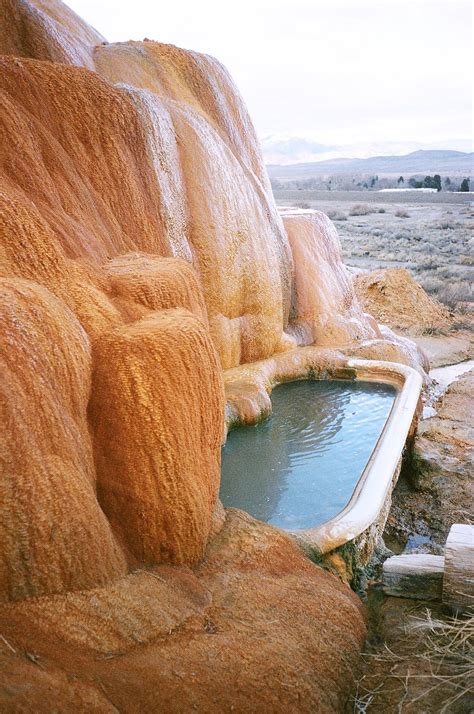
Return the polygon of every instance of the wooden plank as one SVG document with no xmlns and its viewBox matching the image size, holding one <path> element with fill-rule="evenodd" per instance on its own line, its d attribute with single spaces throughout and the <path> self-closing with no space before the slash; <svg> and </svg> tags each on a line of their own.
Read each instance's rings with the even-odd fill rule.
<svg viewBox="0 0 474 714">
<path fill-rule="evenodd" d="M 386 594 L 394 596 L 426 600 L 441 600 L 443 581 L 444 557 L 427 554 L 403 554 L 405 555 L 394 556 L 386 560 L 383 565 L 383 587 Z"/>
<path fill-rule="evenodd" d="M 454 524 L 449 533 L 445 550 L 445 567 L 442 600 L 455 611 L 474 610 L 474 526 L 462 524 Z"/>
</svg>

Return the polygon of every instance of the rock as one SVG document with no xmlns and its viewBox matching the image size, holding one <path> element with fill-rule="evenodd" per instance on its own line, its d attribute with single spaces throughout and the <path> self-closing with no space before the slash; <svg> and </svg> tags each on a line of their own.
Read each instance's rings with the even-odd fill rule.
<svg viewBox="0 0 474 714">
<path fill-rule="evenodd" d="M 101 315 L 116 325 L 116 309 L 106 313 L 107 291 L 106 261 L 133 252 L 186 259 L 196 270 L 205 299 L 212 337 L 224 368 L 265 357 L 287 346 L 284 330 L 288 320 L 293 263 L 288 241 L 270 193 L 254 176 L 250 179 L 246 161 L 229 150 L 227 132 L 214 126 L 225 118 L 213 115 L 212 124 L 194 104 L 178 103 L 140 89 L 115 87 L 92 72 L 76 67 L 24 59 L 20 67 L 6 55 L 1 61 L 0 89 L 4 102 L 2 144 L 5 149 L 5 204 L 15 199 L 21 206 L 21 214 L 9 212 L 3 233 L 8 259 L 6 273 L 35 279 L 68 301 L 72 309 L 87 313 L 86 329 L 92 321 L 90 314 L 97 311 L 97 293 L 102 293 Z M 215 67 L 219 106 L 226 107 L 225 119 L 232 123 L 236 92 L 223 71 Z M 41 235 L 24 232 L 25 249 L 17 252 L 11 249 L 25 219 L 41 228 Z M 35 252 L 49 255 L 55 271 L 47 272 L 38 258 L 31 266 L 30 255 Z M 207 61 L 203 56 L 194 56 L 190 65 L 200 82 Z M 182 81 L 170 70 L 166 84 L 172 97 Z M 82 299 L 72 297 L 76 292 L 79 277 Z M 16 137 L 22 136 L 20 161 Z M 142 56 L 136 52 L 137 69 Z M 61 268 L 66 259 L 74 264 Z"/>
<path fill-rule="evenodd" d="M 91 353 L 87 335 L 72 312 L 45 288 L 25 279 L 0 279 L 1 390 L 2 436 L 2 496 L 0 500 L 0 602 L 100 586 L 124 574 L 126 568 L 124 556 L 97 501 L 94 462 L 87 420 L 87 407 L 90 385 Z"/>
<path fill-rule="evenodd" d="M 391 538 L 403 541 L 414 533 L 429 537 L 431 544 L 444 547 L 451 525 L 470 518 L 470 507 L 474 498 L 474 482 L 472 478 L 472 465 L 474 458 L 474 420 L 473 407 L 474 385 L 474 369 L 453 381 L 435 407 L 438 415 L 421 421 L 414 443 L 411 462 L 394 490 L 392 508 L 388 523 L 388 533 Z"/>
<path fill-rule="evenodd" d="M 355 295 L 351 279 L 342 261 L 339 238 L 335 227 L 326 215 L 318 211 L 286 211 L 283 215 L 283 220 L 288 236 L 295 266 L 294 292 L 288 332 L 294 336 L 299 344 L 346 345 L 380 337 L 376 324 L 362 310 Z"/>
<path fill-rule="evenodd" d="M 443 583 L 444 557 L 440 556 L 423 554 L 407 554 L 389 557 L 383 564 L 383 578 L 384 590 L 387 595 L 424 600 L 441 600 Z"/>
<path fill-rule="evenodd" d="M 413 341 L 420 347 L 427 356 L 432 369 L 455 364 L 472 358 L 474 353 L 472 342 L 472 336 L 468 335 L 452 335 L 450 336 L 418 336 L 412 337 Z"/>
<path fill-rule="evenodd" d="M 162 562 L 193 564 L 202 557 L 210 531 L 220 483 L 220 451 L 223 432 L 224 394 L 218 358 L 203 322 L 184 308 L 160 311 L 103 336 L 94 346 L 94 367 L 89 415 L 95 446 L 98 498 L 115 531 L 129 553 L 131 563 L 154 564 Z"/>
<path fill-rule="evenodd" d="M 71 63 L 93 68 L 92 52 L 95 46 L 105 41 L 102 36 L 79 17 L 69 8 L 58 0 L 1 0 L 0 5 L 2 20 L 0 28 L 0 54 L 10 54 L 22 57 L 32 57 L 36 59 L 67 64 Z"/>
<path fill-rule="evenodd" d="M 110 294 L 121 313 L 128 322 L 139 319 L 151 310 L 163 310 L 179 307 L 185 308 L 200 318 L 206 327 L 208 326 L 207 312 L 200 284 L 196 274 L 188 262 L 182 259 L 172 258 L 164 258 L 137 253 L 133 253 L 117 257 L 109 262 L 106 267 L 110 282 Z"/>
<path fill-rule="evenodd" d="M 359 344 L 349 345 L 344 348 L 345 353 L 360 359 L 373 359 L 404 364 L 412 367 L 418 371 L 423 378 L 425 382 L 428 380 L 427 373 L 429 369 L 429 364 L 426 357 L 420 348 L 410 339 L 396 335 L 391 329 L 379 324 L 380 338 L 366 340 Z"/>
<path fill-rule="evenodd" d="M 219 535 L 209 544 L 204 562 L 195 569 L 162 566 L 128 575 L 106 588 L 0 606 L 0 653 L 6 665 L 1 672 L 0 709 L 5 712 L 18 710 L 18 703 L 25 699 L 17 680 L 21 673 L 28 683 L 28 694 L 38 713 L 47 712 L 72 695 L 52 683 L 68 682 L 92 702 L 112 702 L 118 711 L 188 711 L 194 708 L 208 712 L 234 711 L 270 714 L 290 711 L 335 713 L 342 711 L 348 702 L 365 634 L 363 606 L 348 587 L 304 557 L 289 536 L 238 511 L 231 510 Z M 39 665 L 30 664 L 45 675 L 25 671 L 25 658 L 14 653 L 32 650 Z M 47 675 L 52 686 L 43 680 Z"/>
<path fill-rule="evenodd" d="M 435 492 L 444 504 L 443 509 L 450 512 L 451 521 L 456 520 L 453 509 L 465 509 L 472 500 L 473 490 L 472 474 L 471 470 L 474 453 L 474 412 L 472 399 L 474 392 L 474 369 L 452 383 L 435 407 L 438 415 L 421 422 L 414 446 L 414 460 L 413 477 L 415 485 L 418 489 Z"/>
</svg>

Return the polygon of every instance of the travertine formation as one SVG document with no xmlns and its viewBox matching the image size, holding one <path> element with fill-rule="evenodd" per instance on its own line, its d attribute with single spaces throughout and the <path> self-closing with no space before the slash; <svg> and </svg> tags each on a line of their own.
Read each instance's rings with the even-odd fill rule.
<svg viewBox="0 0 474 714">
<path fill-rule="evenodd" d="M 376 322 L 368 315 L 363 314 L 355 295 L 351 277 L 342 261 L 339 239 L 334 225 L 326 215 L 318 211 L 293 211 L 285 210 L 282 215 L 294 258 L 295 271 L 290 331 L 297 337 L 298 344 L 347 345 L 381 337 Z"/>
<path fill-rule="evenodd" d="M 114 87 L 86 69 L 6 56 L 1 59 L 2 119 L 2 268 L 6 292 L 0 308 L 8 369 L 6 404 L 13 414 L 8 420 L 8 447 L 13 452 L 7 463 L 12 496 L 4 500 L 3 545 L 8 555 L 0 586 L 7 599 L 100 585 L 126 571 L 125 563 L 194 562 L 203 555 L 217 501 L 223 417 L 223 393 L 218 359 L 209 332 L 207 312 L 199 281 L 191 265 L 181 257 L 171 257 L 176 251 L 164 228 L 160 205 L 161 188 L 150 156 L 146 131 L 128 93 Z"/>
<path fill-rule="evenodd" d="M 358 667 L 358 652 L 365 634 L 361 604 L 345 585 L 304 558 L 288 536 L 237 511 L 229 511 L 225 525 L 208 550 L 205 562 L 193 571 L 186 568 L 162 566 L 123 577 L 109 587 L 0 606 L 0 631 L 7 642 L 15 645 L 16 653 L 0 643 L 0 711 L 21 711 L 21 706 L 40 712 L 52 711 L 61 702 L 64 710 L 143 712 L 228 711 L 273 713 L 288 712 L 339 712 L 349 698 L 352 678 Z M 23 650 L 30 652 L 33 642 L 37 665 L 20 654 Z M 21 684 L 28 682 L 27 692 Z"/>
<path fill-rule="evenodd" d="M 58 0 L 0 0 L 0 318 L 3 430 L 0 520 L 0 656 L 4 662 L 0 709 L 17 711 L 26 705 L 41 712 L 58 703 L 90 711 L 184 711 L 196 702 L 206 711 L 221 711 L 236 701 L 242 711 L 253 711 L 257 696 L 261 711 L 338 711 L 348 697 L 352 665 L 364 635 L 364 623 L 355 595 L 300 554 L 284 535 L 236 514 L 226 517 L 218 500 L 221 443 L 224 427 L 223 370 L 315 342 L 364 356 L 363 352 L 419 365 L 417 353 L 362 312 L 342 262 L 335 227 L 321 214 L 280 217 L 274 205 L 255 133 L 243 102 L 225 69 L 213 58 L 148 41 L 110 45 Z M 17 684 L 28 680 L 28 696 Z M 108 656 L 127 655 L 109 663 Z"/>
<path fill-rule="evenodd" d="M 37 284 L 21 279 L 0 279 L 1 303 L 0 325 L 3 346 L 2 387 L 2 428 L 5 444 L 2 448 L 2 472 L 0 510 L 0 601 L 12 600 L 104 584 L 126 572 L 125 560 L 113 536 L 110 525 L 99 506 L 95 492 L 95 474 L 91 443 L 88 432 L 86 413 L 90 390 L 91 358 L 89 340 L 74 314 L 50 292 Z"/>
<path fill-rule="evenodd" d="M 93 69 L 92 52 L 94 47 L 104 41 L 103 37 L 80 18 L 69 8 L 59 0 L 0 0 L 0 14 L 2 21 L 0 27 L 0 54 L 9 54 L 21 57 L 29 57 L 68 64 L 77 64 Z"/>
<path fill-rule="evenodd" d="M 216 355 L 209 336 L 198 319 L 186 309 L 161 310 L 129 325 L 110 331 L 97 340 L 94 346 L 94 365 L 89 416 L 94 439 L 99 500 L 131 558 L 131 564 L 165 562 L 193 564 L 202 557 L 208 537 L 219 488 L 219 451 L 222 435 L 222 389 Z"/>
</svg>

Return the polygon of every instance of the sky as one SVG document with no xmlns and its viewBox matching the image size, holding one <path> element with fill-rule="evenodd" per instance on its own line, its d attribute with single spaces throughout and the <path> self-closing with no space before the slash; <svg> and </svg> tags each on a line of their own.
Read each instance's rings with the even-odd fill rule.
<svg viewBox="0 0 474 714">
<path fill-rule="evenodd" d="M 472 14 L 470 0 L 241 0 L 237 3 L 209 0 L 66 0 L 67 4 L 111 41 L 149 38 L 214 55 L 226 65 L 243 95 L 258 133 L 262 137 L 271 134 L 307 137 L 324 144 L 347 144 L 374 142 L 412 142 L 431 143 L 469 139 L 472 134 L 472 94 L 471 90 Z"/>
</svg>

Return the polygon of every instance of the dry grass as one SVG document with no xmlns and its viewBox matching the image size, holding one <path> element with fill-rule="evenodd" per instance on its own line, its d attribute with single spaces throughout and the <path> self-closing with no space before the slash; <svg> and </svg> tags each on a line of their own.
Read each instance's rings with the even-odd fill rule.
<svg viewBox="0 0 474 714">
<path fill-rule="evenodd" d="M 391 649 L 386 645 L 379 651 L 364 655 L 367 661 L 367 672 L 359 681 L 356 695 L 353 701 L 353 712 L 360 714 L 371 711 L 385 711 L 386 704 L 379 701 L 395 685 L 398 701 L 392 710 L 397 713 L 435 711 L 441 714 L 469 711 L 469 704 L 474 704 L 474 614 L 469 614 L 464 617 L 434 618 L 427 608 L 424 617 L 410 617 L 401 647 Z M 367 673 L 375 667 L 384 672 L 386 676 L 375 678 Z"/>
</svg>

